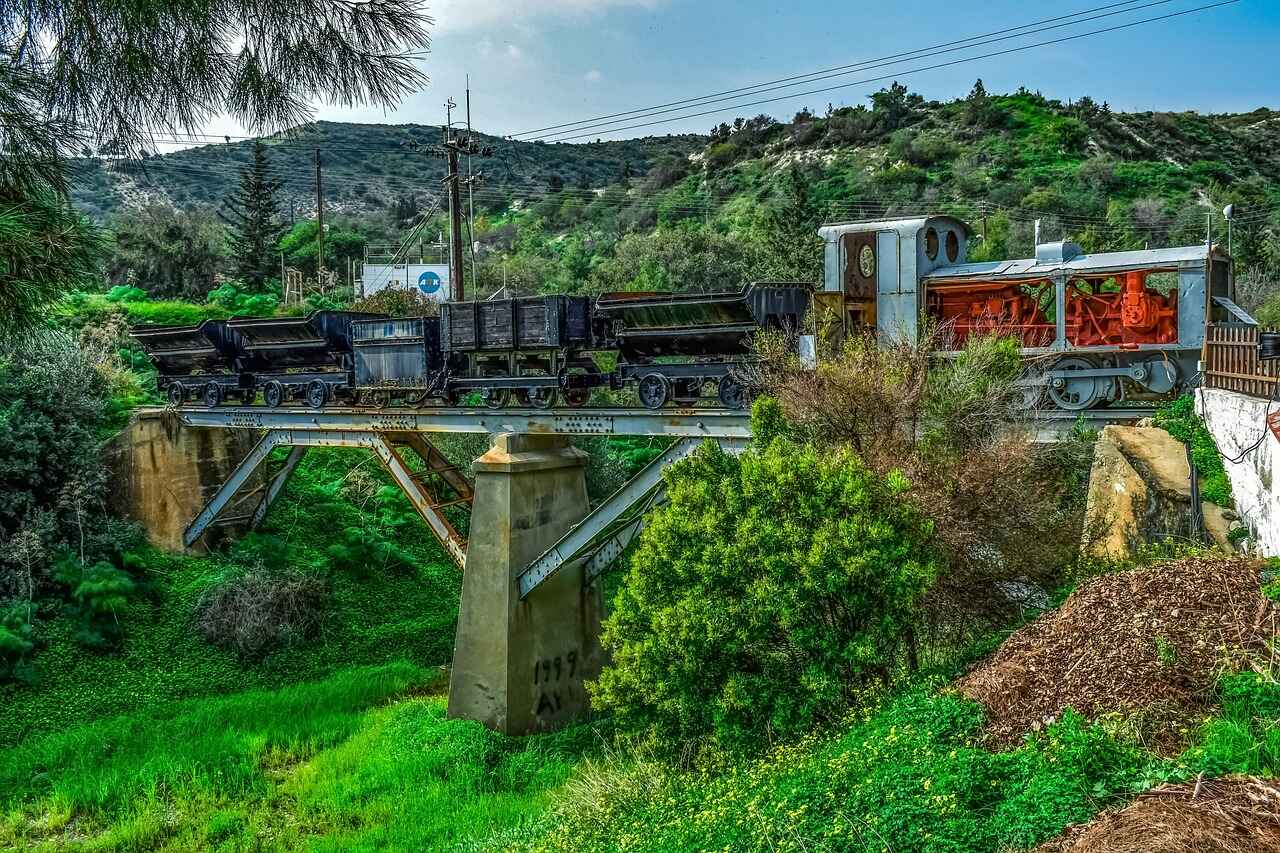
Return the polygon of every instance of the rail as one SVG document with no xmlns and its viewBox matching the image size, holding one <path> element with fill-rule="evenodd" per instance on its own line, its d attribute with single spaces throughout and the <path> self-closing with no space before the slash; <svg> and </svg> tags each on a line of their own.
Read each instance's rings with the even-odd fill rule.
<svg viewBox="0 0 1280 853">
<path fill-rule="evenodd" d="M 1204 386 L 1261 398 L 1271 398 L 1280 378 L 1280 362 L 1263 362 L 1258 357 L 1260 327 L 1255 325 L 1210 325 L 1207 329 L 1203 366 Z"/>
</svg>

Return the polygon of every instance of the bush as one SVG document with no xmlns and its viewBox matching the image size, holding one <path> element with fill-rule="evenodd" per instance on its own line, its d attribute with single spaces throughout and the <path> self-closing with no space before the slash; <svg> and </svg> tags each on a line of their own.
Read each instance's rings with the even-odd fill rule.
<svg viewBox="0 0 1280 853">
<path fill-rule="evenodd" d="M 324 580 L 291 572 L 270 572 L 255 568 L 242 576 L 210 589 L 199 603 L 197 625 L 202 635 L 212 644 L 234 651 L 246 658 L 256 658 L 270 651 L 299 643 L 314 636 L 321 624 L 330 592 Z"/>
<path fill-rule="evenodd" d="M 88 565 L 71 555 L 63 555 L 55 571 L 56 577 L 68 586 L 72 603 L 69 607 L 69 613 L 77 623 L 75 638 L 80 645 L 90 648 L 107 649 L 116 646 L 123 637 L 122 613 L 139 588 L 129 573 L 105 560 L 100 560 Z"/>
<path fill-rule="evenodd" d="M 231 283 L 225 283 L 209 293 L 208 300 L 210 304 L 224 309 L 238 316 L 263 316 L 273 314 L 280 302 L 277 294 L 250 293 L 244 292 Z"/>
<path fill-rule="evenodd" d="M 136 287 L 124 285 L 117 285 L 110 288 L 107 293 L 105 298 L 110 302 L 127 302 L 140 301 L 146 299 L 146 291 Z"/>
<path fill-rule="evenodd" d="M 899 475 L 876 476 L 849 451 L 823 452 L 779 437 L 737 459 L 710 443 L 664 474 L 669 503 L 652 515 L 602 634 L 614 661 L 591 690 L 596 707 L 618 711 L 624 723 L 662 739 L 693 741 L 709 735 L 730 748 L 753 748 L 778 738 L 791 738 L 842 714 L 863 688 L 889 681 L 916 607 L 936 570 L 927 547 L 931 526 L 901 499 L 907 485 Z"/>
<path fill-rule="evenodd" d="M 11 680 L 24 681 L 32 680 L 33 672 L 30 665 L 29 657 L 35 646 L 33 628 L 31 623 L 32 607 L 29 603 L 14 602 L 6 605 L 0 605 L 0 682 Z"/>
</svg>

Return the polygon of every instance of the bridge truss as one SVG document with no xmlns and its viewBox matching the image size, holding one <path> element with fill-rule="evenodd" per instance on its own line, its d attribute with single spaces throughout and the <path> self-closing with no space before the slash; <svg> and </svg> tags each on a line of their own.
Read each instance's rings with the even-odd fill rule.
<svg viewBox="0 0 1280 853">
<path fill-rule="evenodd" d="M 259 524 L 310 447 L 361 447 L 373 452 L 449 555 L 460 567 L 465 563 L 467 542 L 443 511 L 452 506 L 471 506 L 475 490 L 468 477 L 433 445 L 429 437 L 436 433 L 655 436 L 673 440 L 666 450 L 529 565 L 515 579 L 521 599 L 566 565 L 584 562 L 587 583 L 606 570 L 644 527 L 646 513 L 663 501 L 662 472 L 666 466 L 693 453 L 703 441 L 712 440 L 731 452 L 739 452 L 750 439 L 749 416 L 740 412 L 690 409 L 655 412 L 641 409 L 501 410 L 415 409 L 411 410 L 301 409 L 268 409 L 253 407 L 181 408 L 170 410 L 186 427 L 249 430 L 260 433 L 259 441 L 214 494 L 184 532 L 184 542 L 191 547 L 213 525 L 237 523 Z M 275 449 L 291 447 L 286 460 L 255 489 L 244 488 L 267 463 Z"/>
</svg>

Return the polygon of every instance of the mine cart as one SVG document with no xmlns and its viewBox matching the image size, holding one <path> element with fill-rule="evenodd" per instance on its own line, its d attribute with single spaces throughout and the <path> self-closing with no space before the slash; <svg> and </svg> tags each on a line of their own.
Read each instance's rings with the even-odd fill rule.
<svg viewBox="0 0 1280 853">
<path fill-rule="evenodd" d="M 351 324 L 356 391 L 361 401 L 378 408 L 400 399 L 412 405 L 420 404 L 430 397 L 438 397 L 444 395 L 446 378 L 440 343 L 440 319 L 432 317 L 417 317 L 358 321 Z"/>
</svg>

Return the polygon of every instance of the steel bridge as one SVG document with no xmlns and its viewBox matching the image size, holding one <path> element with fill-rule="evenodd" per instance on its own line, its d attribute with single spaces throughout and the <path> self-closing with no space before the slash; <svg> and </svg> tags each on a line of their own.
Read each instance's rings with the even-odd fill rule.
<svg viewBox="0 0 1280 853">
<path fill-rule="evenodd" d="M 475 493 L 469 478 L 431 443 L 432 434 L 533 434 L 577 436 L 616 435 L 670 438 L 670 447 L 517 575 L 517 586 L 521 599 L 565 565 L 583 561 L 588 583 L 606 570 L 643 528 L 647 512 L 662 502 L 661 471 L 668 465 L 692 453 L 704 440 L 713 440 L 731 452 L 740 452 L 751 436 L 748 414 L 714 409 L 574 409 L 552 410 L 518 409 L 307 409 L 248 407 L 182 408 L 164 410 L 189 427 L 257 431 L 262 437 L 186 529 L 183 540 L 190 547 L 213 525 L 238 523 L 259 524 L 309 447 L 360 447 L 373 451 L 446 551 L 460 567 L 465 563 L 467 542 L 443 511 L 453 506 L 470 507 Z M 1090 426 L 1132 421 L 1151 413 L 1141 408 L 1045 413 L 1037 423 L 1040 440 L 1052 440 L 1067 432 L 1081 418 Z M 244 490 L 254 473 L 264 466 L 275 448 L 291 448 L 283 463 L 257 489 Z"/>
<path fill-rule="evenodd" d="M 254 430 L 262 436 L 186 529 L 183 540 L 190 547 L 213 525 L 238 523 L 259 524 L 309 447 L 360 447 L 373 451 L 446 551 L 460 567 L 465 563 L 467 543 L 443 510 L 455 506 L 469 507 L 475 494 L 469 478 L 431 443 L 432 434 L 533 434 L 576 436 L 607 435 L 650 436 L 671 439 L 671 446 L 520 573 L 516 581 L 521 599 L 568 563 L 584 562 L 586 580 L 594 579 L 612 563 L 643 528 L 646 512 L 662 501 L 661 472 L 668 465 L 692 453 L 704 440 L 712 440 L 734 453 L 750 439 L 749 417 L 744 413 L 719 410 L 688 409 L 657 412 L 641 409 L 494 410 L 482 409 L 272 409 L 257 407 L 180 408 L 166 410 L 184 425 L 199 428 Z M 282 464 L 256 490 L 244 488 L 277 448 L 292 448 Z"/>
</svg>

